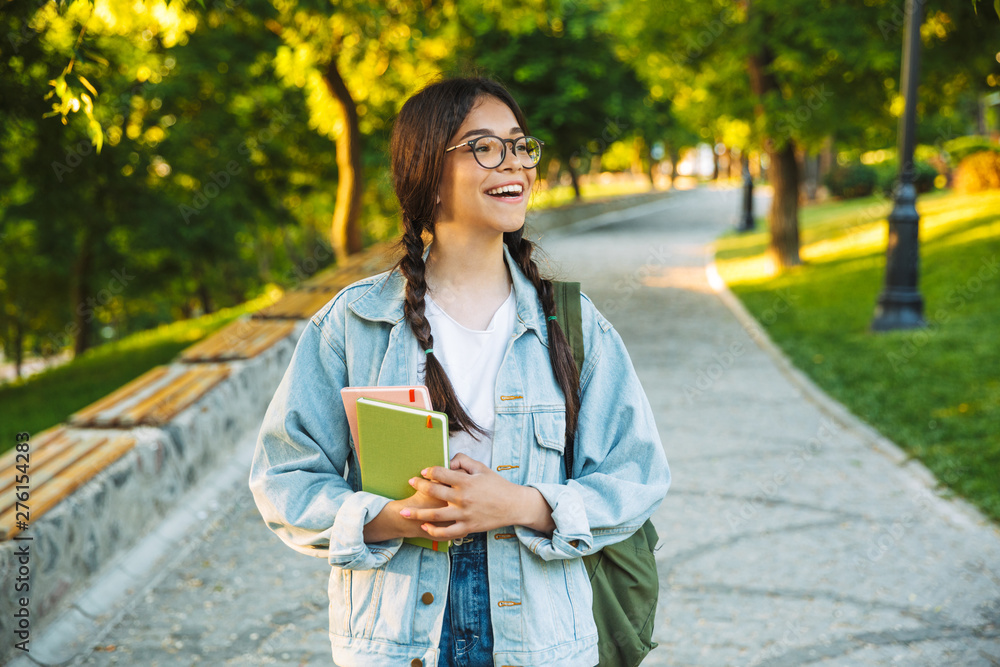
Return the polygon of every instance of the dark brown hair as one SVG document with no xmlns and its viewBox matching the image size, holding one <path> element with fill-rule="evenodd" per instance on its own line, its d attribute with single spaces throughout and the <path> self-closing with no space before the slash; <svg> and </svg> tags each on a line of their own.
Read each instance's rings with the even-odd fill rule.
<svg viewBox="0 0 1000 667">
<path fill-rule="evenodd" d="M 405 317 L 422 350 L 433 349 L 431 328 L 425 316 L 425 296 L 426 292 L 423 232 L 434 233 L 434 210 L 445 163 L 447 142 L 457 131 L 475 104 L 483 97 L 494 97 L 510 108 L 522 130 L 528 132 L 527 120 L 510 93 L 500 83 L 484 78 L 454 78 L 431 84 L 410 98 L 403 106 L 394 124 L 390 147 L 393 184 L 401 209 L 403 232 L 400 244 L 405 254 L 397 265 L 406 280 Z M 558 323 L 547 318 L 556 314 L 552 283 L 543 277 L 531 257 L 536 246 L 525 237 L 523 225 L 519 231 L 503 233 L 504 242 L 523 273 L 534 285 L 546 316 L 550 359 L 555 377 L 566 398 L 566 445 L 573 446 L 579 408 L 579 380 L 571 349 Z M 484 432 L 463 409 L 440 362 L 431 353 L 426 355 L 425 379 L 434 408 L 448 414 L 451 431 L 463 430 L 472 434 Z"/>
</svg>

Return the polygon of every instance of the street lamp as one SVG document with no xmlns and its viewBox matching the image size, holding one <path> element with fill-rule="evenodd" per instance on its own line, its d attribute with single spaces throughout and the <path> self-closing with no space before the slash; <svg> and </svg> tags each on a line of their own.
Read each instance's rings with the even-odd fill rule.
<svg viewBox="0 0 1000 667">
<path fill-rule="evenodd" d="M 753 181 L 749 168 L 748 151 L 744 150 L 742 154 L 742 172 L 744 189 L 744 193 L 741 218 L 737 227 L 737 231 L 750 231 L 754 229 L 755 225 L 752 211 Z"/>
<path fill-rule="evenodd" d="M 905 31 L 901 81 L 901 88 L 905 96 L 905 107 L 898 126 L 898 140 L 900 172 L 894 195 L 894 208 L 888 217 L 889 233 L 884 287 L 878 298 L 871 327 L 875 331 L 918 328 L 926 325 L 923 316 L 923 299 L 918 288 L 919 266 L 919 215 L 916 210 L 916 189 L 914 183 L 915 169 L 913 160 L 916 123 L 916 101 L 919 77 L 920 37 L 924 0 L 907 0 L 905 16 Z"/>
</svg>

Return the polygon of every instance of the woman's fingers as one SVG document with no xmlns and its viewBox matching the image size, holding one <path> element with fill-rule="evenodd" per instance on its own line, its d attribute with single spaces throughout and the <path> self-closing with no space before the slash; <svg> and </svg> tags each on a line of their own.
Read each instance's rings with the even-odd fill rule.
<svg viewBox="0 0 1000 667">
<path fill-rule="evenodd" d="M 450 467 L 452 471 L 464 471 L 471 474 L 486 472 L 490 469 L 481 462 L 474 459 L 463 453 L 458 453 L 450 460 Z"/>
<path fill-rule="evenodd" d="M 440 526 L 428 523 L 422 524 L 421 527 L 426 533 L 439 540 L 449 540 L 464 537 L 469 534 L 468 527 L 462 522 L 456 522 L 446 526 Z"/>
<path fill-rule="evenodd" d="M 440 508 L 418 508 L 408 507 L 400 510 L 400 515 L 410 520 L 428 522 L 440 523 L 445 522 L 452 522 L 458 519 L 460 512 L 451 506 Z"/>
<path fill-rule="evenodd" d="M 414 477 L 409 480 L 410 485 L 418 492 L 442 501 L 447 502 L 454 498 L 455 492 L 450 486 L 440 483 L 419 477 Z"/>
<path fill-rule="evenodd" d="M 453 470 L 439 466 L 435 466 L 423 469 L 421 474 L 425 479 L 450 486 L 455 486 L 468 479 L 469 473 L 463 469 Z M 458 454 L 456 458 L 464 455 Z"/>
</svg>

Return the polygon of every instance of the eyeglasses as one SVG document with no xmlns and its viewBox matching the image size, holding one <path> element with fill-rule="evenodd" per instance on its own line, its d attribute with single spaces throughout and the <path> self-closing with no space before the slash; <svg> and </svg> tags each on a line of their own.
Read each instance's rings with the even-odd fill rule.
<svg viewBox="0 0 1000 667">
<path fill-rule="evenodd" d="M 539 162 L 541 155 L 541 148 L 545 143 L 534 137 L 524 136 L 514 139 L 505 139 L 492 135 L 485 135 L 458 145 L 445 149 L 446 153 L 465 146 L 471 147 L 473 155 L 480 166 L 487 169 L 493 169 L 498 167 L 505 161 L 507 144 L 511 145 L 514 154 L 523 168 L 534 168 Z"/>
</svg>

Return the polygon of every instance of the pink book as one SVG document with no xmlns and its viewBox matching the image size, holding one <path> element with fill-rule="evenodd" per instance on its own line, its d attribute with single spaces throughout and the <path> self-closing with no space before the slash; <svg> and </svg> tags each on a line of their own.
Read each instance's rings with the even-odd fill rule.
<svg viewBox="0 0 1000 667">
<path fill-rule="evenodd" d="M 424 386 L 370 386 L 368 387 L 346 387 L 342 389 L 341 393 L 355 451 L 360 453 L 358 430 L 357 409 L 357 399 L 363 397 L 410 407 L 428 410 L 432 409 L 428 389 Z"/>
</svg>

